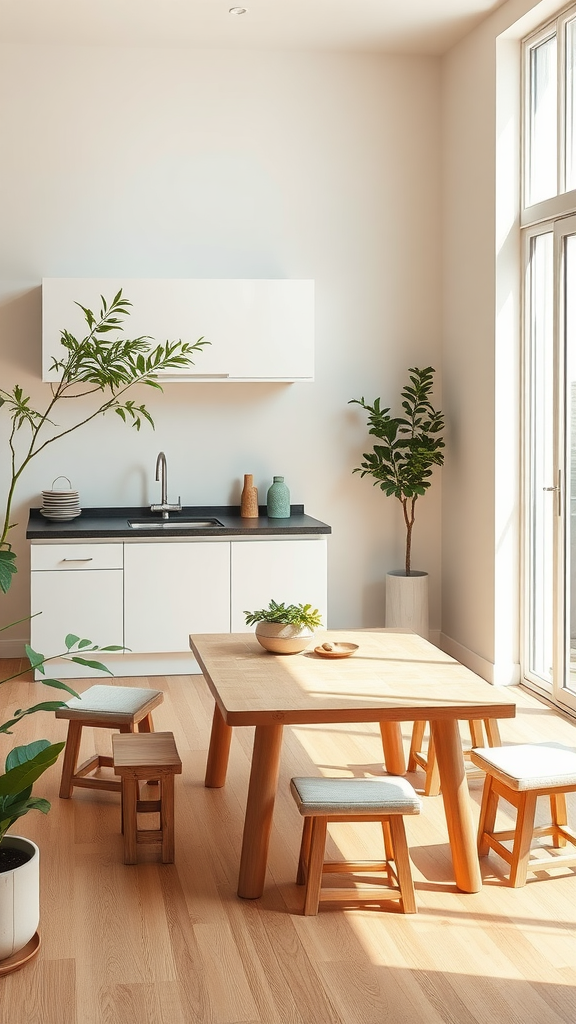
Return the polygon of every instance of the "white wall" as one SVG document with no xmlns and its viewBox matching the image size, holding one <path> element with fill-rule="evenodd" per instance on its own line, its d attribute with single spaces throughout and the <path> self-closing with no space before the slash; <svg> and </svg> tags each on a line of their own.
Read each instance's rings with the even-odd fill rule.
<svg viewBox="0 0 576 1024">
<path fill-rule="evenodd" d="M 518 167 L 519 143 L 520 38 L 552 14 L 556 4 L 516 0 L 505 4 L 449 52 L 442 63 L 444 258 L 443 400 L 449 424 L 448 447 L 451 455 L 443 475 L 442 564 L 443 600 L 443 645 L 494 682 L 509 683 L 519 679 L 520 572 L 519 568 L 520 522 L 519 426 L 520 416 L 520 280 Z"/>
<path fill-rule="evenodd" d="M 4 621 L 28 612 L 28 554 L 24 533 L 28 509 L 58 473 L 69 475 L 85 506 L 148 503 L 158 497 L 153 464 L 160 448 L 168 455 L 170 494 L 190 504 L 238 502 L 243 473 L 252 472 L 263 502 L 273 473 L 284 473 L 293 499 L 334 528 L 329 543 L 330 626 L 383 624 L 385 571 L 402 564 L 403 534 L 400 505 L 352 473 L 368 443 L 364 417 L 348 400 L 362 395 L 395 405 L 409 365 L 440 365 L 440 68 L 437 59 L 364 55 L 2 46 L 0 50 L 0 379 L 4 388 L 18 381 L 40 405 L 49 393 L 40 376 L 40 281 L 42 276 L 209 277 L 288 277 L 315 278 L 317 318 L 316 383 L 305 385 L 167 384 L 163 397 L 143 389 L 157 427 L 137 434 L 115 418 L 101 421 L 55 445 L 32 465 L 19 485 L 14 536 L 20 573 L 5 604 Z M 440 628 L 440 476 L 421 503 L 415 529 L 413 565 L 431 572 L 431 627 Z M 2 486 L 6 478 L 6 417 L 0 414 Z M 26 627 L 19 627 L 6 637 L 23 638 Z"/>
</svg>

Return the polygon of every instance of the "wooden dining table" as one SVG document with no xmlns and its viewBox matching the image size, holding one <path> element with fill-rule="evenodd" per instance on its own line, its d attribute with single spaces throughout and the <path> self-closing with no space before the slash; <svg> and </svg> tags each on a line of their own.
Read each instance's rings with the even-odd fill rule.
<svg viewBox="0 0 576 1024">
<path fill-rule="evenodd" d="M 482 887 L 472 813 L 458 720 L 491 722 L 516 716 L 516 704 L 500 691 L 423 638 L 405 629 L 373 630 L 317 630 L 312 646 L 297 655 L 274 655 L 261 648 L 253 633 L 191 635 L 189 643 L 215 701 L 205 780 L 206 787 L 220 788 L 225 785 L 233 727 L 255 726 L 239 873 L 238 896 L 250 899 L 261 897 L 264 888 L 268 851 L 279 770 L 284 725 L 379 722 L 386 770 L 393 774 L 404 774 L 406 769 L 400 722 L 429 720 L 435 747 L 456 884 L 463 892 L 477 892 Z M 324 643 L 351 642 L 359 646 L 349 658 L 322 657 L 314 650 Z"/>
</svg>

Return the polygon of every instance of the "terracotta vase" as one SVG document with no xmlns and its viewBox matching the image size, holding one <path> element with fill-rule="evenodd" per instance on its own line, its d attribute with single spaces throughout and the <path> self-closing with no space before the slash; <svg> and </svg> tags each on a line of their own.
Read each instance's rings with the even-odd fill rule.
<svg viewBox="0 0 576 1024">
<path fill-rule="evenodd" d="M 240 513 L 242 518 L 257 518 L 259 514 L 258 507 L 258 494 L 256 486 L 253 485 L 253 474 L 244 474 L 244 484 L 241 496 L 241 500 Z"/>
</svg>

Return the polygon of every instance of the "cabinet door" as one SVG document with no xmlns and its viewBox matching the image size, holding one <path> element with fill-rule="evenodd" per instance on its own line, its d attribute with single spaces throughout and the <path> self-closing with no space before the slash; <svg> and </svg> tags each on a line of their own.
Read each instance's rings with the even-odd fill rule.
<svg viewBox="0 0 576 1024">
<path fill-rule="evenodd" d="M 123 645 L 123 573 L 121 568 L 117 569 L 32 571 L 31 576 L 31 614 L 42 613 L 31 619 L 31 647 L 46 656 L 52 656 L 66 652 L 64 641 L 67 634 L 72 633 L 82 638 L 87 638 L 100 645 Z"/>
<path fill-rule="evenodd" d="M 120 288 L 132 305 L 126 328 L 131 337 L 150 336 L 160 342 L 179 339 L 193 343 L 203 336 L 209 343 L 194 359 L 194 366 L 171 373 L 167 380 L 312 380 L 314 375 L 314 282 L 310 280 L 156 279 L 123 280 L 113 279 L 47 278 L 42 281 L 43 327 L 43 380 L 55 380 L 57 375 L 51 368 L 53 357 L 61 358 L 64 353 L 60 341 L 60 332 L 65 327 L 77 336 L 84 336 L 86 329 L 83 314 L 77 303 L 97 311 L 100 305 L 100 294 L 110 301 Z"/>
<path fill-rule="evenodd" d="M 231 632 L 252 631 L 253 627 L 246 627 L 244 611 L 267 607 L 272 598 L 278 603 L 293 604 L 310 604 L 321 612 L 323 625 L 327 626 L 327 546 L 325 537 L 314 538 L 242 541 L 232 542 L 231 593 Z"/>
<path fill-rule="evenodd" d="M 126 544 L 124 558 L 125 570 L 125 645 L 132 653 L 189 652 L 189 633 L 230 632 L 230 545 L 228 541 L 216 542 L 159 542 Z"/>
</svg>

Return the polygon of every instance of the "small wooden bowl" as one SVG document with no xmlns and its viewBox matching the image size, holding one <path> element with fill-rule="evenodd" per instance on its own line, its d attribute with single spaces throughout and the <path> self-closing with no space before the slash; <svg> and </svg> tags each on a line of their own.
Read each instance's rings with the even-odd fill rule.
<svg viewBox="0 0 576 1024">
<path fill-rule="evenodd" d="M 332 644 L 333 650 L 327 650 L 320 646 L 314 648 L 315 653 L 322 657 L 329 658 L 338 658 L 349 657 L 357 650 L 359 645 L 345 642 L 335 642 Z"/>
</svg>

